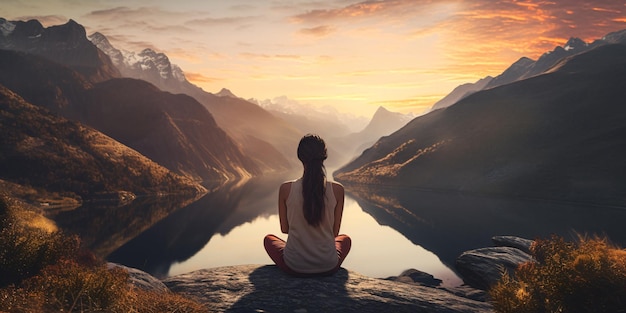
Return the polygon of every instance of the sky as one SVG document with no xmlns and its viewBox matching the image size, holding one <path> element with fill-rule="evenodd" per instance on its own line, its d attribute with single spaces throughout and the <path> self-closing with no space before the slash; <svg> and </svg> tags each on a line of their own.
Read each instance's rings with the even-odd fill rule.
<svg viewBox="0 0 626 313">
<path fill-rule="evenodd" d="M 116 48 L 138 52 L 147 47 L 164 53 L 185 72 L 187 79 L 207 91 L 215 93 L 226 87 L 239 97 L 263 100 L 283 96 L 314 106 L 331 106 L 340 111 L 368 117 L 380 106 L 396 112 L 422 114 L 458 85 L 475 81 L 489 75 L 498 75 L 514 62 L 524 56 L 536 59 L 543 53 L 565 43 L 572 36 L 590 42 L 611 32 L 626 29 L 626 0 L 581 1 L 577 0 L 501 0 L 380 0 L 376 1 L 326 0 L 175 0 L 2 0 L 0 16 L 8 20 L 38 19 L 46 26 L 63 24 L 72 19 L 85 27 L 88 34 L 98 31 L 106 36 Z"/>
</svg>

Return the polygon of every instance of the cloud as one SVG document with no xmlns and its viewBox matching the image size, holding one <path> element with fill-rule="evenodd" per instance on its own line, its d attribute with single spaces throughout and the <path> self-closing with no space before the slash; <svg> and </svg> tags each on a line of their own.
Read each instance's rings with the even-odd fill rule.
<svg viewBox="0 0 626 313">
<path fill-rule="evenodd" d="M 610 32 L 626 27 L 626 6 L 622 1 L 606 0 L 591 1 L 573 0 L 506 0 L 502 1 L 482 0 L 445 0 L 436 2 L 423 0 L 370 0 L 350 4 L 340 7 L 321 7 L 291 16 L 291 21 L 299 23 L 330 25 L 342 22 L 351 23 L 367 19 L 366 27 L 374 28 L 387 23 L 404 23 L 406 27 L 406 38 L 413 39 L 434 34 L 440 36 L 446 45 L 457 51 L 468 47 L 479 46 L 488 53 L 496 52 L 503 55 L 523 54 L 535 57 L 565 42 L 571 37 L 578 37 L 587 41 L 597 39 Z"/>
<path fill-rule="evenodd" d="M 253 20 L 258 17 L 252 16 L 241 16 L 239 17 L 224 17 L 218 18 L 208 17 L 197 19 L 193 19 L 185 23 L 188 25 L 203 27 L 223 26 L 234 25 L 238 25 L 249 24 Z"/>
<path fill-rule="evenodd" d="M 245 53 L 240 53 L 240 57 L 241 56 L 248 59 L 257 59 L 278 60 L 302 60 L 302 57 L 298 55 L 282 55 L 276 54 L 272 55 L 268 54 L 261 54 L 257 53 L 243 52 Z"/>
<path fill-rule="evenodd" d="M 301 34 L 318 37 L 323 37 L 335 32 L 336 29 L 334 27 L 326 25 L 322 25 L 324 26 L 320 26 L 309 28 L 304 28 L 300 29 L 299 33 Z"/>
<path fill-rule="evenodd" d="M 432 1 L 422 0 L 378 0 L 374 1 L 366 1 L 350 4 L 344 7 L 331 9 L 316 9 L 293 16 L 291 21 L 305 23 L 317 23 L 321 21 L 353 19 L 367 18 L 368 17 L 395 16 L 413 12 L 421 5 L 428 5 Z M 439 1 L 440 3 L 449 1 Z"/>
<path fill-rule="evenodd" d="M 193 83 L 199 83 L 197 84 L 208 83 L 213 83 L 218 82 L 224 80 L 222 79 L 213 77 L 209 77 L 204 75 L 200 73 L 192 72 L 185 72 L 185 76 L 187 80 Z"/>
</svg>

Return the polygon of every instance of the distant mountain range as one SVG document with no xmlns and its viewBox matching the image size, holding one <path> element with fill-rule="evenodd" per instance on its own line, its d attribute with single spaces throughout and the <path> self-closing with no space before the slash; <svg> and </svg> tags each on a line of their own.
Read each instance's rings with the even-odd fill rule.
<svg viewBox="0 0 626 313">
<path fill-rule="evenodd" d="M 463 98 L 473 93 L 478 91 L 508 84 L 520 80 L 532 77 L 543 73 L 564 58 L 585 52 L 603 45 L 621 43 L 626 43 L 626 29 L 608 34 L 602 38 L 591 43 L 587 43 L 578 38 L 570 38 L 563 47 L 557 46 L 554 50 L 546 52 L 535 61 L 527 57 L 523 57 L 514 63 L 502 73 L 495 77 L 488 76 L 474 83 L 470 83 L 464 84 L 456 88 L 448 95 L 433 105 L 432 110 L 443 108 L 452 105 Z"/>
<path fill-rule="evenodd" d="M 68 119 L 92 126 L 173 171 L 197 181 L 222 182 L 260 174 L 260 168 L 241 152 L 241 147 L 219 128 L 207 108 L 189 96 L 172 94 L 160 90 L 145 81 L 119 78 L 121 75 L 108 56 L 86 39 L 84 28 L 73 21 L 61 26 L 43 28 L 38 21 L 12 22 L 1 19 L 0 25 L 1 32 L 0 45 L 0 83 L 29 102 L 47 109 Z"/>
<path fill-rule="evenodd" d="M 298 140 L 306 133 L 320 133 L 327 136 L 335 168 L 352 157 L 353 146 L 361 144 L 369 136 L 380 137 L 400 127 L 405 121 L 387 120 L 388 126 L 367 131 L 368 136 L 354 135 L 345 146 L 340 138 L 349 134 L 350 130 L 343 124 L 346 120 L 338 112 L 313 115 L 310 111 L 288 114 L 282 111 L 265 109 L 253 100 L 244 100 L 225 88 L 217 94 L 208 93 L 187 81 L 182 70 L 171 62 L 165 54 L 150 49 L 134 52 L 117 50 L 102 33 L 95 33 L 87 38 L 84 27 L 72 20 L 63 25 L 44 27 L 37 21 L 9 21 L 0 17 L 0 84 L 30 103 L 43 108 L 54 114 L 106 134 L 122 145 L 129 147 L 177 174 L 199 182 L 216 183 L 299 168 L 295 152 Z M 0 179 L 9 178 L 0 171 Z M 49 184 L 41 180 L 40 185 Z"/>
<path fill-rule="evenodd" d="M 402 127 L 414 118 L 412 115 L 409 115 L 390 111 L 381 106 L 377 110 L 369 123 L 361 131 L 347 135 L 337 139 L 343 148 L 344 146 L 347 151 L 347 155 L 353 158 L 358 156 L 366 149 L 371 146 L 382 137 L 389 135 Z"/>
<path fill-rule="evenodd" d="M 329 151 L 329 158 L 326 163 L 327 168 L 337 168 L 352 159 L 382 136 L 387 135 L 405 125 L 413 116 L 389 111 L 381 106 L 368 123 L 354 116 L 343 114 L 331 108 L 324 109 L 312 107 L 284 97 L 279 97 L 274 99 L 260 101 L 252 100 L 276 116 L 292 124 L 302 133 L 314 133 L 319 135 L 326 141 Z M 359 125 L 357 132 L 347 126 Z"/>
<path fill-rule="evenodd" d="M 607 43 L 623 37 L 624 31 L 605 36 L 603 44 L 596 44 L 577 54 L 567 52 L 588 46 L 579 45 L 572 49 L 562 49 L 563 58 L 541 64 L 553 64 L 538 75 L 530 74 L 537 70 L 539 61 L 516 72 L 519 78 L 513 82 L 475 92 L 452 105 L 417 118 L 398 131 L 378 141 L 358 158 L 335 173 L 337 179 L 346 183 L 380 184 L 517 196 L 624 205 L 626 201 L 626 178 L 622 175 L 626 170 L 626 142 L 626 107 L 623 100 L 626 96 L 626 45 Z M 543 60 L 554 53 L 544 55 Z"/>
<path fill-rule="evenodd" d="M 366 131 L 369 135 L 351 135 L 351 140 L 344 140 L 353 130 L 345 125 L 365 125 L 367 121 L 329 109 L 322 110 L 298 103 L 285 97 L 280 97 L 270 100 L 243 99 L 237 96 L 231 91 L 225 88 L 214 94 L 207 92 L 187 81 L 182 70 L 171 62 L 165 54 L 146 49 L 138 53 L 120 50 L 114 47 L 103 34 L 97 32 L 89 36 L 90 40 L 110 57 L 123 76 L 145 80 L 166 91 L 187 94 L 193 97 L 205 106 L 214 116 L 219 126 L 223 129 L 238 143 L 245 154 L 253 159 L 262 172 L 270 172 L 283 171 L 299 167 L 299 162 L 295 155 L 295 149 L 301 136 L 308 133 L 315 133 L 323 137 L 329 145 L 330 157 L 327 165 L 336 168 L 353 157 L 357 146 L 363 146 L 405 125 L 407 117 L 402 117 L 400 121 L 394 120 L 378 121 L 373 124 L 389 123 L 383 127 L 377 126 Z"/>
<path fill-rule="evenodd" d="M 151 83 L 165 91 L 177 94 L 181 93 L 191 96 L 204 105 L 215 118 L 217 123 L 238 145 L 243 152 L 255 162 L 257 167 L 263 172 L 273 172 L 286 170 L 297 164 L 294 151 L 298 141 L 302 134 L 290 124 L 264 110 L 257 105 L 237 97 L 229 91 L 229 95 L 221 94 L 214 94 L 207 92 L 187 81 L 181 69 L 177 66 L 172 64 L 165 54 L 146 49 L 138 53 L 120 50 L 114 47 L 102 33 L 94 33 L 88 37 L 98 48 L 106 53 L 124 76 L 144 80 Z"/>
</svg>

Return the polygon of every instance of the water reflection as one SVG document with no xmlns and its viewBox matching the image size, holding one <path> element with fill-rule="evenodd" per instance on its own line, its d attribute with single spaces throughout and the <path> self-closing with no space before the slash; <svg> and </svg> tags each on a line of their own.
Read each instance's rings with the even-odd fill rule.
<svg viewBox="0 0 626 313">
<path fill-rule="evenodd" d="M 460 282 L 454 271 L 455 260 L 463 251 L 491 245 L 490 238 L 495 235 L 514 235 L 529 238 L 546 237 L 553 233 L 569 237 L 576 233 L 605 234 L 614 242 L 623 246 L 626 242 L 626 230 L 622 225 L 626 217 L 626 209 L 565 203 L 486 197 L 468 194 L 448 193 L 379 186 L 356 186 L 348 185 L 342 230 L 353 238 L 353 248 L 343 267 L 374 277 L 394 276 L 410 267 L 430 273 L 443 280 L 445 285 L 454 285 Z M 142 197 L 127 205 L 114 206 L 96 203 L 70 211 L 58 213 L 55 219 L 60 226 L 81 235 L 86 245 L 109 260 L 144 270 L 158 277 L 164 277 L 210 267 L 241 264 L 267 264 L 271 262 L 262 246 L 262 237 L 268 233 L 280 234 L 277 212 L 277 199 L 278 185 L 286 179 L 284 175 L 257 178 L 246 182 L 219 187 L 199 199 L 168 197 Z"/>
<path fill-rule="evenodd" d="M 81 237 L 82 244 L 98 255 L 104 257 L 109 254 L 175 211 L 195 201 L 198 197 L 183 196 L 153 196 L 149 197 L 139 197 L 130 203 L 122 204 L 106 201 L 99 201 L 88 203 L 73 210 L 59 212 L 50 217 L 62 228 Z"/>
<path fill-rule="evenodd" d="M 277 196 L 275 195 L 278 184 L 283 181 L 281 177 L 270 176 L 252 179 L 243 184 L 238 183 L 224 186 L 209 193 L 197 201 L 175 212 L 115 251 L 108 256 L 108 260 L 144 270 L 158 277 L 164 277 L 168 275 L 171 264 L 186 260 L 194 255 L 205 246 L 215 234 L 225 235 L 237 226 L 253 220 L 259 216 L 268 215 L 274 213 Z M 221 251 L 212 251 L 216 254 Z"/>
<path fill-rule="evenodd" d="M 444 263 L 453 268 L 456 257 L 467 250 L 491 245 L 490 238 L 495 235 L 512 235 L 530 238 L 546 237 L 556 234 L 572 239 L 578 234 L 593 234 L 606 235 L 615 243 L 623 247 L 626 242 L 626 230 L 623 226 L 623 222 L 626 218 L 626 210 L 622 208 L 585 205 L 581 204 L 533 200 L 486 197 L 477 195 L 426 191 L 404 188 L 360 186 L 348 186 L 347 192 L 356 199 L 361 207 L 381 224 L 392 226 L 415 244 L 435 253 Z"/>
</svg>

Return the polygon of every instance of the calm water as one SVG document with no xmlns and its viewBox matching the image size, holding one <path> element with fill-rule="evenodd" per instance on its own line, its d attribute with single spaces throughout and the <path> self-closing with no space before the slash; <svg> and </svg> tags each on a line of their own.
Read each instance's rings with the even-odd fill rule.
<svg viewBox="0 0 626 313">
<path fill-rule="evenodd" d="M 351 235 L 354 245 L 344 264 L 345 268 L 373 277 L 394 276 L 411 267 L 429 273 L 443 280 L 445 285 L 455 285 L 461 282 L 454 272 L 454 261 L 463 251 L 491 245 L 490 238 L 495 235 L 514 235 L 528 238 L 545 237 L 555 233 L 572 239 L 577 233 L 605 234 L 614 242 L 622 246 L 626 243 L 626 231 L 622 224 L 626 219 L 626 210 L 619 208 L 522 199 L 506 199 L 463 194 L 434 192 L 398 188 L 346 186 L 347 195 L 341 232 Z M 242 184 L 223 187 L 192 203 L 166 198 L 141 199 L 128 206 L 112 208 L 86 208 L 60 216 L 66 225 L 83 225 L 73 230 L 83 234 L 88 245 L 111 261 L 142 269 L 158 277 L 165 277 L 204 268 L 242 264 L 272 264 L 262 245 L 263 236 L 271 232 L 285 238 L 280 232 L 277 212 L 277 187 L 285 178 L 261 178 Z"/>
</svg>

